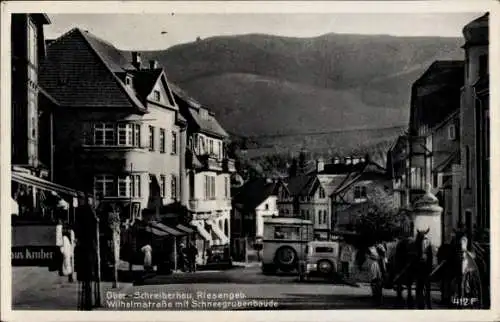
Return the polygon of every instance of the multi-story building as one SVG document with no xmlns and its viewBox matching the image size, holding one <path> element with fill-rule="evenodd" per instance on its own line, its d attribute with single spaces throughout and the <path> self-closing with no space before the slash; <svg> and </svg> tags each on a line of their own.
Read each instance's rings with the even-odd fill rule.
<svg viewBox="0 0 500 322">
<path fill-rule="evenodd" d="M 39 126 L 39 100 L 47 93 L 39 86 L 39 63 L 45 56 L 45 43 L 43 26 L 51 23 L 46 14 L 12 14 L 11 40 L 12 46 L 12 88 L 11 92 L 12 104 L 12 153 L 11 157 L 12 165 L 21 167 L 38 176 L 48 177 L 49 164 L 40 163 Z"/>
<path fill-rule="evenodd" d="M 54 169 L 54 181 L 63 184 L 72 184 L 84 191 L 90 192 L 102 200 L 101 204 L 112 203 L 120 207 L 123 219 L 141 218 L 146 209 L 158 217 L 163 206 L 181 201 L 181 176 L 183 153 L 181 143 L 186 124 L 180 113 L 168 83 L 165 71 L 152 60 L 144 66 L 139 52 L 128 53 L 121 51 L 108 42 L 86 31 L 75 28 L 50 43 L 47 48 L 47 58 L 42 65 L 40 80 L 49 94 L 60 103 L 54 115 Z"/>
<path fill-rule="evenodd" d="M 406 174 L 406 206 L 410 206 L 425 190 L 427 185 L 431 186 L 432 190 L 438 198 L 443 209 L 442 227 L 441 231 L 444 239 L 451 238 L 452 230 L 456 223 L 458 204 L 452 181 L 456 173 L 457 166 L 460 162 L 459 148 L 460 142 L 458 133 L 460 128 L 458 111 L 460 107 L 460 90 L 463 84 L 463 76 L 464 63 L 460 61 L 435 61 L 413 85 L 410 117 Z"/>
<path fill-rule="evenodd" d="M 489 57 L 489 14 L 485 14 L 466 25 L 463 30 L 465 41 L 464 48 L 465 54 L 465 82 L 462 92 L 462 98 L 460 110 L 460 116 L 461 170 L 460 190 L 461 202 L 459 221 L 472 235 L 474 227 L 481 230 L 489 227 L 490 188 L 489 151 L 490 138 L 489 101 L 489 69 L 488 65 Z"/>
<path fill-rule="evenodd" d="M 45 57 L 44 25 L 51 24 L 48 15 L 41 14 L 11 14 L 11 54 L 12 60 L 11 81 L 12 151 L 11 157 L 12 169 L 11 173 L 12 203 L 12 266 L 48 266 L 59 265 L 55 261 L 60 250 L 59 237 L 57 225 L 59 219 L 66 223 L 74 223 L 74 209 L 77 205 L 77 198 L 82 196 L 81 192 L 55 183 L 51 180 L 53 176 L 53 154 L 52 143 L 53 137 L 51 129 L 53 112 L 59 103 L 43 89 L 40 79 L 40 63 Z M 27 252 L 39 253 L 41 248 L 45 256 L 23 256 Z M 68 182 L 69 187 L 74 187 L 74 183 Z"/>
<path fill-rule="evenodd" d="M 188 208 L 192 219 L 191 224 L 197 228 L 198 235 L 204 238 L 197 241 L 197 249 L 203 249 L 211 245 L 226 245 L 230 242 L 231 187 L 231 174 L 236 171 L 234 161 L 226 155 L 225 141 L 228 136 L 215 117 L 214 113 L 191 97 L 187 93 L 176 86 L 172 85 L 175 97 L 179 104 L 180 111 L 187 122 L 186 172 L 182 179 L 185 183 L 187 192 Z"/>
</svg>

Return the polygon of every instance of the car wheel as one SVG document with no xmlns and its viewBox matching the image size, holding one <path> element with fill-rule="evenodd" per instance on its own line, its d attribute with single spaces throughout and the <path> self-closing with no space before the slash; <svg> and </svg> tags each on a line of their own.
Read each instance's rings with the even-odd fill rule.
<svg viewBox="0 0 500 322">
<path fill-rule="evenodd" d="M 327 275 L 331 275 L 333 272 L 333 264 L 328 260 L 321 260 L 317 263 L 318 271 L 322 274 Z"/>
<path fill-rule="evenodd" d="M 279 248 L 276 252 L 275 258 L 275 262 L 280 269 L 285 272 L 288 272 L 294 269 L 296 265 L 298 258 L 296 251 L 291 247 L 287 246 Z"/>
</svg>

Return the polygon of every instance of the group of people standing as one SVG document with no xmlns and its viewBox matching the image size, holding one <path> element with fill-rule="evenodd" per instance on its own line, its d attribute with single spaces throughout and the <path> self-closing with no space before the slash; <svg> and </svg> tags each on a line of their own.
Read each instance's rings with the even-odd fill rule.
<svg viewBox="0 0 500 322">
<path fill-rule="evenodd" d="M 182 271 L 192 272 L 196 272 L 196 258 L 198 254 L 198 251 L 194 243 L 190 242 L 187 246 L 183 243 L 180 244 L 179 259 L 179 266 Z"/>
</svg>

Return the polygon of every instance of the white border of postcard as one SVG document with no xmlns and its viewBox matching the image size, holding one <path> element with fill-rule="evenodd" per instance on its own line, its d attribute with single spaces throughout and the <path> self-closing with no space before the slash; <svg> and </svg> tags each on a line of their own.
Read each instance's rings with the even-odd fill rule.
<svg viewBox="0 0 500 322">
<path fill-rule="evenodd" d="M 466 0 L 438 1 L 348 1 L 223 1 L 214 2 L 204 1 L 174 1 L 170 2 L 128 1 L 22 1 L 2 2 L 1 33 L 2 44 L 1 49 L 2 71 L 10 69 L 10 13 L 17 12 L 73 13 L 189 13 L 193 14 L 216 13 L 356 13 L 393 13 L 416 12 L 424 13 L 479 12 L 490 12 L 490 52 L 491 106 L 492 134 L 491 190 L 493 202 L 498 200 L 500 166 L 496 160 L 499 152 L 500 106 L 500 75 L 500 44 L 500 1 Z M 163 312 L 129 311 L 118 314 L 112 311 L 85 312 L 39 311 L 11 311 L 10 217 L 3 214 L 10 189 L 10 108 L 10 90 L 10 73 L 1 72 L 1 129 L 0 145 L 2 149 L 0 165 L 1 169 L 1 203 L 2 207 L 1 224 L 1 302 L 2 320 L 40 321 L 44 320 L 57 321 L 86 321 L 90 320 L 103 321 L 210 321 L 385 321 L 468 321 L 493 321 L 500 320 L 499 310 L 500 296 L 498 291 L 500 270 L 499 263 L 499 218 L 495 214 L 499 213 L 499 203 L 492 202 L 491 208 L 492 302 L 492 308 L 488 311 L 448 311 L 440 310 L 418 311 L 399 310 L 395 311 L 385 310 L 285 311 L 241 311 L 179 312 L 175 311 Z"/>
</svg>

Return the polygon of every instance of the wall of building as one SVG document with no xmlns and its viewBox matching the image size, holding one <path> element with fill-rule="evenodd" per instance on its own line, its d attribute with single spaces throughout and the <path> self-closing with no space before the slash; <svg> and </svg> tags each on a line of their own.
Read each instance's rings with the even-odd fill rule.
<svg viewBox="0 0 500 322">
<path fill-rule="evenodd" d="M 55 181 L 62 184 L 74 186 L 79 185 L 81 190 L 92 191 L 94 174 L 111 174 L 115 175 L 131 173 L 140 175 L 140 197 L 135 199 L 141 202 L 141 208 L 153 208 L 173 202 L 171 190 L 172 175 L 177 178 L 176 191 L 177 200 L 180 200 L 180 164 L 181 152 L 178 146 L 178 151 L 176 155 L 171 154 L 169 134 L 173 131 L 179 132 L 179 128 L 175 124 L 175 111 L 151 105 L 148 108 L 150 113 L 145 115 L 131 114 L 114 111 L 88 113 L 88 110 L 62 109 L 55 116 Z M 103 146 L 93 146 L 89 140 L 92 135 L 92 123 L 101 121 L 127 121 L 140 125 L 140 147 Z M 164 128 L 167 134 L 165 154 L 159 151 L 159 128 Z M 149 126 L 154 126 L 155 136 L 155 151 L 149 151 Z M 162 174 L 165 176 L 165 195 L 161 199 L 159 187 Z M 150 186 L 150 174 L 155 175 Z"/>
<path fill-rule="evenodd" d="M 256 221 L 256 236 L 261 237 L 263 236 L 264 222 L 264 218 L 267 217 L 278 216 L 277 196 L 270 196 L 256 207 L 255 211 Z"/>
<path fill-rule="evenodd" d="M 488 46 L 474 46 L 466 49 L 466 62 L 465 85 L 462 93 L 461 116 L 460 126 L 461 130 L 461 152 L 462 174 L 461 182 L 462 192 L 461 208 L 462 212 L 460 220 L 464 225 L 474 226 L 477 218 L 476 199 L 477 182 L 476 177 L 477 166 L 476 163 L 477 158 L 476 151 L 476 137 L 475 133 L 476 123 L 474 91 L 473 86 L 479 78 L 479 56 L 488 53 Z"/>
</svg>

